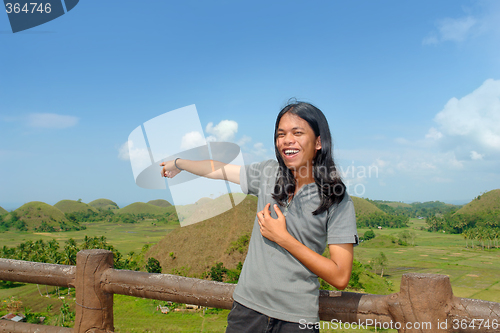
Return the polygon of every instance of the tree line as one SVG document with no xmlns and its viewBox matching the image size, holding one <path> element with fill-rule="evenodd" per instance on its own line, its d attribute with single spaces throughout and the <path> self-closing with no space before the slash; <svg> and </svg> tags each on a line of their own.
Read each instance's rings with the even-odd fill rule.
<svg viewBox="0 0 500 333">
<path fill-rule="evenodd" d="M 408 227 L 409 217 L 401 215 L 400 216 L 387 214 L 380 212 L 373 212 L 373 213 L 357 216 L 357 226 L 362 227 L 375 228 L 379 226 L 381 227 L 398 228 Z"/>
<path fill-rule="evenodd" d="M 417 202 L 410 204 L 410 207 L 406 206 L 400 206 L 394 207 L 387 205 L 391 201 L 372 200 L 365 198 L 363 198 L 373 204 L 383 211 L 388 214 L 400 216 L 406 216 L 410 218 L 425 217 L 429 217 L 434 216 L 437 214 L 442 214 L 442 215 L 454 212 L 462 206 L 459 206 L 447 204 L 443 202 L 437 201 L 433 201 L 421 203 L 422 202 Z"/>
<path fill-rule="evenodd" d="M 118 269 L 140 270 L 142 263 L 143 254 L 149 248 L 145 246 L 139 255 L 132 251 L 124 257 L 118 250 L 108 243 L 105 236 L 97 237 L 98 236 L 91 237 L 85 236 L 84 241 L 80 244 L 72 238 L 66 240 L 62 248 L 55 239 L 48 241 L 41 239 L 34 241 L 29 240 L 14 247 L 3 246 L 0 250 L 0 257 L 8 259 L 13 259 L 37 262 L 68 265 L 76 265 L 76 255 L 80 250 L 89 249 L 104 249 L 113 252 L 114 263 L 114 267 Z"/>
<path fill-rule="evenodd" d="M 453 234 L 462 234 L 466 243 L 467 248 L 470 240 L 470 246 L 474 247 L 476 241 L 483 249 L 486 247 L 490 248 L 494 247 L 498 248 L 499 246 L 498 241 L 500 237 L 500 211 L 488 211 L 486 212 L 482 212 L 467 214 L 447 214 L 443 216 L 433 216 L 426 219 L 426 223 L 428 224 L 428 231 L 442 231 Z"/>
</svg>

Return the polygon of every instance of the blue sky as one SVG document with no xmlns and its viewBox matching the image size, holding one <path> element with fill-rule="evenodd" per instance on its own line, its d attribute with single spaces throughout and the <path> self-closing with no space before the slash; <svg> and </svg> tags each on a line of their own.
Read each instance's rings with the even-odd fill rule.
<svg viewBox="0 0 500 333">
<path fill-rule="evenodd" d="M 276 114 L 291 96 L 313 103 L 326 113 L 334 138 L 335 156 L 353 195 L 377 199 L 411 202 L 437 200 L 454 203 L 466 203 L 481 193 L 500 187 L 500 3 L 493 1 L 314 1 L 181 1 L 130 1 L 110 2 L 83 0 L 71 11 L 57 19 L 26 31 L 12 34 L 6 13 L 0 16 L 0 205 L 9 210 L 33 200 L 54 204 L 63 199 L 90 201 L 99 198 L 108 198 L 123 206 L 133 202 L 171 197 L 168 191 L 142 189 L 135 184 L 130 162 L 123 148 L 133 130 L 145 122 L 168 111 L 195 104 L 205 136 L 240 144 L 246 163 L 273 158 L 273 130 Z"/>
</svg>

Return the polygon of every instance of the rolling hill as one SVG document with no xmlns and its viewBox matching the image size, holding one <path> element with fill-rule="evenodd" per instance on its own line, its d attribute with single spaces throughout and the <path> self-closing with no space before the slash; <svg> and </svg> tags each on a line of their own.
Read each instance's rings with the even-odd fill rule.
<svg viewBox="0 0 500 333">
<path fill-rule="evenodd" d="M 166 200 L 162 199 L 158 199 L 156 200 L 152 200 L 146 203 L 160 207 L 168 207 L 172 206 L 171 203 Z"/>
<path fill-rule="evenodd" d="M 169 207 L 160 207 L 152 204 L 140 202 L 136 202 L 122 208 L 115 210 L 115 214 L 135 214 L 133 215 L 141 214 L 162 215 L 168 212 L 171 212 L 173 208 L 169 209 Z"/>
<path fill-rule="evenodd" d="M 373 204 L 364 199 L 358 197 L 352 196 L 351 197 L 352 199 L 354 204 L 356 215 L 356 216 L 367 215 L 373 213 L 380 213 L 385 214 L 384 212 Z"/>
<path fill-rule="evenodd" d="M 228 194 L 213 199 L 205 197 L 198 200 L 196 203 L 188 205 L 180 206 L 176 206 L 176 209 L 183 226 L 195 223 L 201 221 L 206 220 L 208 216 L 212 216 L 218 212 L 228 210 L 232 208 L 231 200 Z M 241 202 L 247 195 L 240 193 L 233 193 L 234 200 L 237 202 Z"/>
<path fill-rule="evenodd" d="M 176 229 L 168 234 L 157 244 L 148 251 L 145 257 L 153 257 L 159 260 L 164 273 L 171 273 L 174 269 L 183 270 L 187 275 L 197 276 L 206 271 L 217 262 L 223 262 L 225 267 L 234 269 L 239 261 L 243 261 L 246 255 L 246 250 L 242 253 L 234 250 L 231 254 L 227 253 L 233 242 L 250 235 L 255 217 L 257 204 L 257 198 L 253 196 L 247 196 L 241 203 L 234 208 L 222 214 L 199 223 Z"/>
<path fill-rule="evenodd" d="M 486 213 L 500 210 L 500 189 L 496 189 L 485 193 L 480 195 L 470 202 L 458 210 L 455 214 L 467 214 Z"/>
<path fill-rule="evenodd" d="M 53 206 L 60 210 L 64 213 L 84 212 L 88 211 L 97 212 L 97 209 L 89 205 L 82 202 L 71 200 L 62 200 L 57 203 Z"/>
<path fill-rule="evenodd" d="M 109 210 L 119 209 L 118 205 L 114 202 L 108 199 L 104 199 L 102 198 L 93 201 L 88 204 L 89 205 L 93 207 L 98 209 Z"/>
<path fill-rule="evenodd" d="M 63 212 L 57 208 L 42 202 L 34 201 L 25 204 L 14 211 L 17 213 L 19 220 L 23 221 L 26 223 L 28 230 L 35 230 L 35 228 L 40 229 L 43 223 L 46 226 L 40 231 L 56 231 L 61 230 L 62 226 L 73 227 L 78 225 L 67 220 Z"/>
<path fill-rule="evenodd" d="M 0 208 L 0 216 L 8 213 L 8 211 L 1 207 Z"/>
</svg>

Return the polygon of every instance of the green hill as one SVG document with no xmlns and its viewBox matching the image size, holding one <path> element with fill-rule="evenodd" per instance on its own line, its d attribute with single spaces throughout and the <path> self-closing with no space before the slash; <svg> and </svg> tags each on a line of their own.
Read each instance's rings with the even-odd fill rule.
<svg viewBox="0 0 500 333">
<path fill-rule="evenodd" d="M 213 199 L 205 197 L 200 199 L 194 204 L 180 206 L 176 206 L 177 211 L 183 226 L 195 223 L 206 219 L 206 216 L 213 216 L 217 212 L 232 209 L 232 205 L 230 198 L 228 194 Z M 234 200 L 237 202 L 241 202 L 247 195 L 240 193 L 233 193 Z"/>
<path fill-rule="evenodd" d="M 79 225 L 68 221 L 62 211 L 57 208 L 42 202 L 34 201 L 25 204 L 14 211 L 18 215 L 18 219 L 26 223 L 28 230 L 49 231 L 59 231 L 67 228 L 72 229 Z"/>
<path fill-rule="evenodd" d="M 152 200 L 146 203 L 156 206 L 161 207 L 168 207 L 172 206 L 171 203 L 166 200 L 162 199 L 158 199 L 156 200 Z"/>
<path fill-rule="evenodd" d="M 85 212 L 91 210 L 89 211 L 97 212 L 97 209 L 89 205 L 82 202 L 71 200 L 62 200 L 57 203 L 53 206 L 60 210 L 64 213 Z"/>
<path fill-rule="evenodd" d="M 500 210 L 500 189 L 496 189 L 485 193 L 480 195 L 470 202 L 458 210 L 455 214 L 471 214 L 495 212 Z"/>
<path fill-rule="evenodd" d="M 354 204 L 356 215 L 356 216 L 367 215 L 373 213 L 380 213 L 385 214 L 384 212 L 373 204 L 366 200 L 358 197 L 351 196 L 352 199 Z"/>
<path fill-rule="evenodd" d="M 152 204 L 140 202 L 136 202 L 115 211 L 115 214 L 135 214 L 133 215 L 141 214 L 162 215 L 166 213 L 168 210 L 169 212 L 168 207 L 160 207 Z"/>
<path fill-rule="evenodd" d="M 190 276 L 197 276 L 206 271 L 217 262 L 223 262 L 225 267 L 234 269 L 239 261 L 243 262 L 245 258 L 248 238 L 251 233 L 257 206 L 257 198 L 253 196 L 247 196 L 242 202 L 233 209 L 205 221 L 173 230 L 147 252 L 145 258 L 153 257 L 159 260 L 163 269 L 163 273 L 171 273 L 174 269 L 181 271 Z M 239 250 L 231 251 L 230 248 L 241 248 L 241 254 Z M 239 239 L 239 245 L 235 246 Z"/>
<path fill-rule="evenodd" d="M 411 208 L 412 206 L 413 205 L 401 202 L 382 202 L 385 204 L 391 207 L 396 208 L 400 207 Z"/>
<path fill-rule="evenodd" d="M 108 199 L 104 199 L 102 198 L 93 201 L 88 204 L 89 205 L 97 209 L 108 210 L 110 210 L 119 209 L 118 205 L 114 202 Z"/>
<path fill-rule="evenodd" d="M 3 215 L 7 214 L 8 212 L 8 211 L 1 207 L 0 208 L 0 216 Z"/>
</svg>

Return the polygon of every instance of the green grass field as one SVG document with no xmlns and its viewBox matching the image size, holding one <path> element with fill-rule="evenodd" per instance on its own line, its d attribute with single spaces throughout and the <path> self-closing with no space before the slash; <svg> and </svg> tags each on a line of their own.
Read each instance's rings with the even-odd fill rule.
<svg viewBox="0 0 500 333">
<path fill-rule="evenodd" d="M 36 233 L 30 232 L 17 232 L 11 231 L 0 234 L 1 244 L 11 247 L 16 246 L 20 243 L 30 240 L 34 241 L 40 239 L 47 241 L 55 238 L 61 245 L 70 238 L 75 239 L 80 244 L 86 235 L 90 237 L 99 236 L 105 236 L 108 243 L 112 245 L 120 251 L 124 255 L 132 251 L 139 252 L 145 244 L 155 244 L 160 240 L 168 233 L 179 226 L 178 224 L 152 223 L 150 219 L 136 223 L 107 223 L 103 222 L 95 223 L 83 223 L 88 229 L 80 231 L 56 232 L 49 233 L 47 232 Z"/>
<path fill-rule="evenodd" d="M 394 292 L 398 292 L 402 274 L 409 272 L 444 274 L 450 277 L 454 294 L 459 297 L 476 298 L 500 303 L 500 249 L 482 250 L 478 247 L 473 248 L 465 248 L 465 241 L 461 235 L 451 235 L 443 233 L 430 233 L 419 229 L 426 224 L 424 220 L 411 219 L 409 229 L 416 233 L 415 246 L 399 246 L 395 244 L 387 249 L 365 243 L 355 248 L 355 258 L 363 263 L 367 263 L 382 251 L 388 257 L 388 265 L 384 272 L 385 277 L 392 281 Z M 156 308 L 160 301 L 151 300 L 115 295 L 114 316 L 115 328 L 117 332 L 224 332 L 228 310 L 224 310 L 214 314 L 201 312 L 161 314 Z M 111 224 L 101 223 L 87 224 L 87 231 L 42 234 L 10 232 L 0 234 L 2 244 L 13 246 L 30 239 L 35 240 L 40 238 L 49 239 L 54 238 L 63 241 L 71 237 L 80 241 L 86 236 L 106 236 L 109 242 L 125 255 L 129 251 L 139 251 L 144 244 L 157 242 L 175 226 L 152 225 L 150 220 L 136 224 Z M 52 292 L 51 298 L 42 297 L 36 285 L 21 285 L 17 287 L 0 289 L 0 300 L 4 300 L 15 294 L 23 301 L 23 305 L 37 312 L 44 312 L 48 304 L 53 304 L 52 314 L 56 313 L 63 301 L 54 296 L 56 288 L 40 286 L 41 293 Z M 389 235 L 396 235 L 405 229 L 374 229 L 376 236 Z M 320 332 L 374 332 L 374 329 L 335 330 L 331 329 Z M 361 236 L 367 229 L 359 229 L 358 232 Z M 65 299 L 72 303 L 72 297 Z M 377 332 L 396 332 L 395 330 Z"/>
<path fill-rule="evenodd" d="M 449 275 L 455 296 L 481 299 L 500 303 L 500 249 L 482 250 L 476 246 L 472 249 L 469 242 L 469 248 L 465 248 L 465 241 L 461 235 L 453 235 L 442 233 L 422 231 L 420 227 L 425 225 L 425 220 L 410 219 L 410 229 L 417 233 L 416 246 L 385 248 L 372 247 L 361 245 L 355 249 L 355 258 L 362 262 L 367 263 L 382 251 L 388 257 L 388 268 L 384 271 L 384 275 L 393 282 L 395 291 L 399 290 L 401 278 L 404 273 L 411 272 L 440 274 Z M 383 229 L 381 230 L 374 230 L 376 235 L 396 235 L 404 229 Z M 361 236 L 367 229 L 359 228 L 358 232 Z"/>
</svg>

